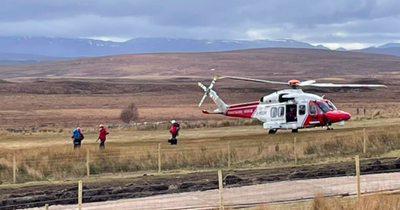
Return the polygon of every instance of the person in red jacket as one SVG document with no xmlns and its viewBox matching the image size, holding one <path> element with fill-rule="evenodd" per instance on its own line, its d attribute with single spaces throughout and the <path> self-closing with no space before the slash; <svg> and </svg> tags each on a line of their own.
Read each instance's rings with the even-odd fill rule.
<svg viewBox="0 0 400 210">
<path fill-rule="evenodd" d="M 171 127 L 170 132 L 172 136 L 172 138 L 167 141 L 172 145 L 177 144 L 177 140 L 176 138 L 179 134 L 180 127 L 179 123 L 178 123 L 174 120 L 171 121 L 172 126 Z"/>
<path fill-rule="evenodd" d="M 106 130 L 103 125 L 98 126 L 100 127 L 99 133 L 99 137 L 96 141 L 96 143 L 99 139 L 100 141 L 100 149 L 105 149 L 106 134 L 107 135 L 109 134 Z"/>
</svg>

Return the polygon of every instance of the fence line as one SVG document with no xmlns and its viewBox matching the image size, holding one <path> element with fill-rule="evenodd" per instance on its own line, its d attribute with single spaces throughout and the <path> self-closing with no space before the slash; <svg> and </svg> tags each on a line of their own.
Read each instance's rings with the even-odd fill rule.
<svg viewBox="0 0 400 210">
<path fill-rule="evenodd" d="M 382 151 L 388 152 L 384 147 L 389 147 L 393 149 L 400 148 L 396 143 L 400 141 L 400 136 L 398 132 L 384 134 L 382 141 L 379 141 L 377 134 L 370 134 L 363 128 L 362 138 L 346 137 L 354 139 L 352 143 L 342 139 L 344 137 L 337 137 L 326 140 L 305 140 L 302 138 L 294 137 L 292 143 L 289 142 L 265 144 L 264 140 L 250 145 L 244 146 L 240 143 L 229 141 L 217 148 L 213 147 L 209 148 L 202 147 L 192 148 L 162 148 L 160 142 L 157 149 L 151 148 L 147 151 L 117 152 L 113 151 L 109 152 L 92 152 L 87 148 L 86 153 L 81 151 L 75 155 L 68 154 L 64 156 L 58 154 L 54 157 L 48 156 L 41 157 L 37 156 L 27 159 L 18 158 L 17 154 L 12 155 L 12 168 L 11 170 L 12 178 L 5 179 L 12 183 L 21 183 L 31 180 L 43 180 L 45 176 L 39 173 L 49 174 L 52 179 L 63 179 L 67 177 L 89 177 L 95 174 L 130 172 L 151 171 L 158 171 L 159 174 L 164 170 L 187 169 L 195 171 L 199 169 L 203 170 L 209 168 L 222 168 L 226 167 L 228 170 L 254 167 L 254 165 L 267 165 L 271 166 L 285 164 L 303 165 L 312 163 L 323 162 L 335 162 L 335 154 L 341 154 L 339 161 L 351 160 L 352 155 L 356 153 L 362 153 L 363 158 L 369 157 L 379 149 L 370 147 L 383 147 Z M 391 135 L 394 139 L 388 144 L 381 143 L 387 141 L 388 135 Z M 59 161 L 66 161 L 64 166 L 59 165 Z M 68 170 L 74 172 L 74 174 L 69 174 Z M 33 171 L 31 176 L 28 171 Z"/>
<path fill-rule="evenodd" d="M 32 207 L 44 206 L 46 210 L 53 205 L 59 202 L 71 201 L 75 200 L 79 210 L 84 209 L 83 204 L 85 199 L 98 198 L 110 198 L 114 197 L 118 199 L 121 198 L 128 197 L 132 194 L 130 192 L 126 192 L 122 190 L 116 194 L 96 195 L 89 196 L 84 194 L 88 192 L 101 190 L 99 189 L 84 189 L 82 180 L 78 181 L 77 193 L 75 198 L 71 198 L 51 200 L 45 201 L 33 202 L 18 204 L 13 204 L 4 206 L 0 206 L 0 209 L 7 209 L 18 208 L 23 206 Z M 224 170 L 218 170 L 216 177 L 218 181 L 218 205 L 214 205 L 190 206 L 190 208 L 202 209 L 217 208 L 222 210 L 226 207 L 232 207 L 230 208 L 241 207 L 250 207 L 265 204 L 272 203 L 267 201 L 265 202 L 253 202 L 249 201 L 244 203 L 229 204 L 225 204 L 226 200 L 224 196 L 225 189 L 229 184 L 228 182 L 241 181 L 241 178 L 223 178 Z M 400 189 L 400 188 L 393 188 L 381 190 L 367 191 L 361 194 L 360 181 L 360 169 L 361 167 L 359 155 L 356 155 L 354 158 L 353 169 L 355 172 L 354 188 L 356 189 L 356 193 L 358 200 L 363 194 L 368 195 L 374 192 L 387 192 L 391 190 L 396 190 Z M 251 195 L 247 195 L 235 194 L 235 197 L 230 197 L 231 200 L 235 200 L 236 197 L 246 200 L 247 200 L 255 196 Z M 274 201 L 274 203 L 279 202 L 293 202 L 302 200 L 313 199 L 308 197 L 303 197 L 299 200 L 290 200 L 284 199 L 280 201 Z M 184 209 L 189 207 L 185 206 L 187 207 L 171 208 L 169 209 Z M 329 194 L 326 196 L 335 196 L 338 194 Z M 229 171 L 225 171 L 225 174 L 229 175 Z M 369 159 L 361 159 L 362 162 Z M 325 177 L 318 176 L 319 180 L 320 179 Z M 204 182 L 198 181 L 198 185 Z M 266 190 L 270 184 L 266 184 Z M 157 208 L 155 206 L 148 209 Z"/>
</svg>

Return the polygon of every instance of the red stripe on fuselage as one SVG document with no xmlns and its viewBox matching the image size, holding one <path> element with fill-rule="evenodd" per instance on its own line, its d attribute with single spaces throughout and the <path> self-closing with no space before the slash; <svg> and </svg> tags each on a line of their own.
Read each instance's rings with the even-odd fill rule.
<svg viewBox="0 0 400 210">
<path fill-rule="evenodd" d="M 234 117 L 251 118 L 259 103 L 260 102 L 251 102 L 249 103 L 237 104 L 229 106 L 229 107 L 225 115 L 228 116 Z"/>
<path fill-rule="evenodd" d="M 252 102 L 237 104 L 229 105 L 229 108 L 236 108 L 246 106 L 250 106 L 257 105 L 261 102 L 255 101 L 257 102 Z"/>
</svg>

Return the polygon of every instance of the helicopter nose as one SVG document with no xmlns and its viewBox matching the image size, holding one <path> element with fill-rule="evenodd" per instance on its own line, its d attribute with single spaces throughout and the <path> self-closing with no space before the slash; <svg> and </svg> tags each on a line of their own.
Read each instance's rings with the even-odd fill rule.
<svg viewBox="0 0 400 210">
<path fill-rule="evenodd" d="M 333 110 L 335 111 L 329 111 L 325 113 L 325 115 L 331 122 L 335 122 L 346 121 L 350 119 L 351 117 L 351 115 L 349 113 L 338 110 Z"/>
</svg>

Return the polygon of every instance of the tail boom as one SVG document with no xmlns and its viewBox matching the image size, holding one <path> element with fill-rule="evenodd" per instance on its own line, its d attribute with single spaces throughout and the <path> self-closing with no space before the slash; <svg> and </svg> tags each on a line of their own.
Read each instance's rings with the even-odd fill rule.
<svg viewBox="0 0 400 210">
<path fill-rule="evenodd" d="M 227 110 L 225 114 L 227 116 L 235 117 L 248 118 L 252 118 L 254 113 L 256 110 L 259 104 L 259 102 L 250 102 L 248 103 L 238 104 L 230 105 Z"/>
</svg>

